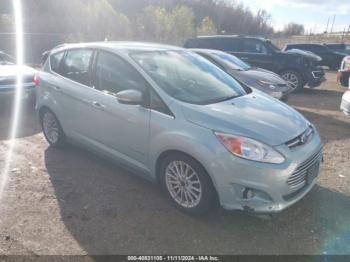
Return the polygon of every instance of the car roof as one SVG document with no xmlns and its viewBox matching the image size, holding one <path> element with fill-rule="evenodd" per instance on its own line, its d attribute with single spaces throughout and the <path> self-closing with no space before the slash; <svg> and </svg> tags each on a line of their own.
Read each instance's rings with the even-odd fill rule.
<svg viewBox="0 0 350 262">
<path fill-rule="evenodd" d="M 213 54 L 211 53 L 222 53 L 227 54 L 226 52 L 218 50 L 213 49 L 209 49 L 193 48 L 188 48 L 190 49 L 186 49 L 197 53 Z"/>
<path fill-rule="evenodd" d="M 331 46 L 343 46 L 347 44 L 343 43 L 325 43 L 322 45 Z"/>
<path fill-rule="evenodd" d="M 267 41 L 268 39 L 264 37 L 259 36 L 255 36 L 237 35 L 204 35 L 202 36 L 198 36 L 195 38 L 192 39 L 217 39 L 234 38 L 238 38 L 255 39 L 259 39 L 263 41 Z"/>
<path fill-rule="evenodd" d="M 321 44 L 307 43 L 297 43 L 295 44 L 286 44 L 286 46 L 325 46 Z"/>
<path fill-rule="evenodd" d="M 77 43 L 71 44 L 64 44 L 57 46 L 51 50 L 51 53 L 55 53 L 61 51 L 77 48 L 94 48 L 109 49 L 115 51 L 119 51 L 127 53 L 131 51 L 158 51 L 181 50 L 186 50 L 186 49 L 179 47 L 169 45 L 161 44 L 150 43 L 140 42 L 106 42 Z"/>
</svg>

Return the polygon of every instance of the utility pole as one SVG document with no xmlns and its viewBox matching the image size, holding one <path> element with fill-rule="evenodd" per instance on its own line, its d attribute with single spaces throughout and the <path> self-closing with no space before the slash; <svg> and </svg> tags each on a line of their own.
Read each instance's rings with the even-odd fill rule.
<svg viewBox="0 0 350 262">
<path fill-rule="evenodd" d="M 335 21 L 336 15 L 337 14 L 334 14 L 333 19 L 331 30 L 331 33 L 333 33 L 333 29 Z"/>
<path fill-rule="evenodd" d="M 327 24 L 326 28 L 325 33 L 328 33 L 328 30 L 330 17 L 329 16 L 327 20 Z"/>
</svg>

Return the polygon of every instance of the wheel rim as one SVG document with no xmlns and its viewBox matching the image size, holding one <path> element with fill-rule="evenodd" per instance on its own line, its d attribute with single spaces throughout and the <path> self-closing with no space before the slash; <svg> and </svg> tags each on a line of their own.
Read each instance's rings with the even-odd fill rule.
<svg viewBox="0 0 350 262">
<path fill-rule="evenodd" d="M 49 141 L 50 142 L 54 144 L 58 142 L 59 136 L 59 130 L 57 121 L 55 117 L 52 113 L 48 112 L 47 111 L 44 115 L 43 120 L 43 130 L 46 136 Z"/>
<path fill-rule="evenodd" d="M 167 167 L 165 172 L 166 184 L 167 188 L 172 198 L 181 206 L 185 208 L 192 208 L 198 205 L 202 197 L 202 188 L 200 180 L 198 175 L 190 165 L 182 161 L 172 161 Z"/>
<path fill-rule="evenodd" d="M 287 81 L 292 88 L 295 89 L 298 87 L 299 83 L 298 77 L 293 73 L 288 72 L 288 73 L 283 74 L 282 77 L 283 79 Z"/>
</svg>

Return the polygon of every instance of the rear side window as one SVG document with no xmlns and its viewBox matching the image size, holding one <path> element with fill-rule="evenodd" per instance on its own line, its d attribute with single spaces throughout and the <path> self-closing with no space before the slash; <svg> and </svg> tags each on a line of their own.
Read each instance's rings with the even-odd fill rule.
<svg viewBox="0 0 350 262">
<path fill-rule="evenodd" d="M 88 49 L 77 49 L 75 50 L 71 50 L 67 51 L 67 54 L 64 60 L 63 67 L 63 76 L 64 76 L 72 80 L 87 86 L 91 85 L 90 65 L 93 55 L 93 51 Z"/>
<path fill-rule="evenodd" d="M 54 54 L 50 56 L 50 64 L 51 70 L 57 73 L 61 74 L 60 68 L 61 62 L 63 58 L 64 54 L 64 52 L 61 52 Z"/>
</svg>

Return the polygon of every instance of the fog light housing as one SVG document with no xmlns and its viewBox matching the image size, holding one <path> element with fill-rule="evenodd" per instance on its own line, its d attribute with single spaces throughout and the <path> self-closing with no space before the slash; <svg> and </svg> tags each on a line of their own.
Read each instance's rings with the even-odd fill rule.
<svg viewBox="0 0 350 262">
<path fill-rule="evenodd" d="M 273 201 L 272 199 L 266 192 L 256 189 L 237 184 L 233 184 L 233 192 L 237 197 L 238 198 L 243 201 L 253 201 L 258 203 L 260 202 L 269 203 Z"/>
</svg>

